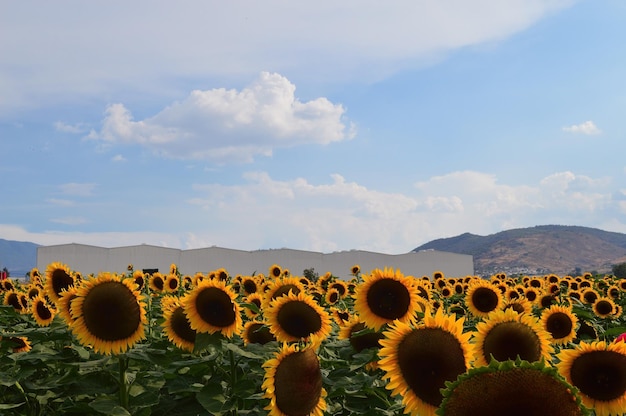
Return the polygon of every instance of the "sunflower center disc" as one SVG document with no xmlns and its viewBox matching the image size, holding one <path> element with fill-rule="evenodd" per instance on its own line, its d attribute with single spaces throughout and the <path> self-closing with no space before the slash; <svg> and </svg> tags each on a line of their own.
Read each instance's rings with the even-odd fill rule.
<svg viewBox="0 0 626 416">
<path fill-rule="evenodd" d="M 83 302 L 83 319 L 88 330 L 93 336 L 106 341 L 114 341 L 126 339 L 133 335 L 141 325 L 141 313 L 138 299 L 130 289 L 121 282 L 111 281 L 99 284 L 90 289 Z"/>
</svg>

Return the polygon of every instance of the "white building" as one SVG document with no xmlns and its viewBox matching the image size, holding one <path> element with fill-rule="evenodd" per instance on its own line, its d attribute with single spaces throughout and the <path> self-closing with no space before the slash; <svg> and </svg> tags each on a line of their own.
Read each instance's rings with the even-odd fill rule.
<svg viewBox="0 0 626 416">
<path fill-rule="evenodd" d="M 102 272 L 125 273 L 129 264 L 133 265 L 135 270 L 156 269 L 162 273 L 169 273 L 171 264 L 176 264 L 180 273 L 192 275 L 198 272 L 206 273 L 224 267 L 231 276 L 239 275 L 267 274 L 270 267 L 275 264 L 290 271 L 293 276 L 302 276 L 304 270 L 313 268 L 320 275 L 329 272 L 338 277 L 349 279 L 352 266 L 359 265 L 363 273 L 369 273 L 372 269 L 389 267 L 400 270 L 403 274 L 417 277 L 426 276 L 431 277 L 436 270 L 448 277 L 462 277 L 474 274 L 473 257 L 468 255 L 429 250 L 396 255 L 392 255 L 356 250 L 326 253 L 287 249 L 278 249 L 247 251 L 215 247 L 184 250 L 147 245 L 107 248 L 73 243 L 61 245 L 37 247 L 37 267 L 42 274 L 50 263 L 59 262 L 84 275 Z"/>
</svg>

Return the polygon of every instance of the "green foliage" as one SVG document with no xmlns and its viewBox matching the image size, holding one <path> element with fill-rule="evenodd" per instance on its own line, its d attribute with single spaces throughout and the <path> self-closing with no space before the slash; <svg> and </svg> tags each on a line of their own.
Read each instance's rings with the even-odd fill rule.
<svg viewBox="0 0 626 416">
<path fill-rule="evenodd" d="M 612 272 L 615 277 L 620 278 L 626 278 L 626 262 L 623 262 L 612 266 Z"/>
</svg>

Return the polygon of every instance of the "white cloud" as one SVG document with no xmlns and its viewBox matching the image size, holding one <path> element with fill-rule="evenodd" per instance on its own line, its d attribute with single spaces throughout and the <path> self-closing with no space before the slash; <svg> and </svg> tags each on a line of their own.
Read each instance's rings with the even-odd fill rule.
<svg viewBox="0 0 626 416">
<path fill-rule="evenodd" d="M 81 123 L 75 124 L 73 125 L 58 121 L 54 123 L 55 130 L 68 133 L 78 134 L 87 132 L 89 130 L 85 124 Z"/>
<path fill-rule="evenodd" d="M 117 154 L 111 158 L 111 161 L 116 162 L 126 162 L 127 160 L 123 155 L 119 154 Z"/>
<path fill-rule="evenodd" d="M 229 185 L 215 183 L 195 184 L 189 199 L 160 202 L 158 209 L 163 219 L 149 232 L 109 233 L 65 233 L 53 232 L 29 233 L 20 227 L 0 226 L 0 235 L 4 238 L 48 244 L 75 242 L 109 247 L 144 243 L 182 248 L 196 248 L 214 245 L 247 250 L 284 247 L 325 252 L 352 249 L 359 249 L 395 254 L 406 252 L 430 240 L 458 235 L 467 232 L 486 235 L 506 229 L 546 224 L 579 225 L 625 232 L 623 197 L 608 178 L 594 178 L 569 172 L 557 172 L 532 185 L 517 186 L 500 183 L 495 175 L 474 171 L 459 171 L 427 179 L 416 184 L 415 188 L 404 193 L 373 189 L 335 174 L 325 183 L 313 183 L 306 179 L 277 180 L 265 172 L 248 172 L 239 184 Z M 192 230 L 179 226 L 179 220 L 194 224 Z M 165 233 L 162 229 L 178 229 L 178 233 Z M 127 209 L 127 216 L 139 210 Z M 145 206 L 139 215 L 146 215 Z"/>
<path fill-rule="evenodd" d="M 285 3 L 279 0 L 234 2 L 194 0 L 175 4 L 165 0 L 138 0 L 120 8 L 104 3 L 63 0 L 38 4 L 37 13 L 25 2 L 10 2 L 4 6 L 0 19 L 3 37 L 13 41 L 0 43 L 0 85 L 4 93 L 0 97 L 0 112 L 27 105 L 40 105 L 43 97 L 57 100 L 60 95 L 109 93 L 115 88 L 128 91 L 130 84 L 139 91 L 166 89 L 162 80 L 175 78 L 248 77 L 264 70 L 288 73 L 302 79 L 323 81 L 368 80 L 380 79 L 396 72 L 420 66 L 456 48 L 501 40 L 525 29 L 545 17 L 573 4 L 574 0 L 438 0 L 399 0 L 391 3 L 353 0 L 339 2 L 327 0 Z"/>
<path fill-rule="evenodd" d="M 92 196 L 95 188 L 97 184 L 91 183 L 67 183 L 59 186 L 61 192 L 66 195 L 83 196 Z"/>
<path fill-rule="evenodd" d="M 57 206 L 67 207 L 74 206 L 75 202 L 71 200 L 55 198 L 50 198 L 45 200 L 49 203 Z"/>
<path fill-rule="evenodd" d="M 295 146 L 309 143 L 324 144 L 353 138 L 355 128 L 344 120 L 345 109 L 339 104 L 334 104 L 324 97 L 301 103 L 295 96 L 295 86 L 281 75 L 264 72 L 252 84 L 240 91 L 222 88 L 203 91 L 195 90 L 183 101 L 173 103 L 154 116 L 143 120 L 134 121 L 129 110 L 122 104 L 111 105 L 107 111 L 100 133 L 93 132 L 87 137 L 111 144 L 138 144 L 149 148 L 161 155 L 171 158 L 251 161 L 256 155 L 271 155 L 274 148 Z"/>
<path fill-rule="evenodd" d="M 563 127 L 563 131 L 579 134 L 590 135 L 598 135 L 603 132 L 597 127 L 593 121 L 590 120 L 579 124 Z"/>
<path fill-rule="evenodd" d="M 65 217 L 61 218 L 54 218 L 50 220 L 51 222 L 66 225 L 73 225 L 71 226 L 86 224 L 84 223 L 88 223 L 88 220 L 82 217 Z"/>
</svg>

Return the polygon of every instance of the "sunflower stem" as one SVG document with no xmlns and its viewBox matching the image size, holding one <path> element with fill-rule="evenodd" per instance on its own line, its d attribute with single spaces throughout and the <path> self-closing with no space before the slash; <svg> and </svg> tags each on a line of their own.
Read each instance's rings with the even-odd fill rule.
<svg viewBox="0 0 626 416">
<path fill-rule="evenodd" d="M 129 390 L 127 384 L 126 371 L 128 367 L 128 358 L 122 355 L 118 356 L 119 368 L 119 400 L 120 404 L 123 408 L 128 410 L 129 394 Z"/>
<path fill-rule="evenodd" d="M 237 370 L 235 360 L 234 353 L 231 349 L 230 351 L 229 349 L 230 372 L 231 384 L 231 395 L 235 396 L 234 395 L 234 390 L 237 383 Z M 238 414 L 236 407 L 232 412 L 233 416 Z"/>
</svg>

